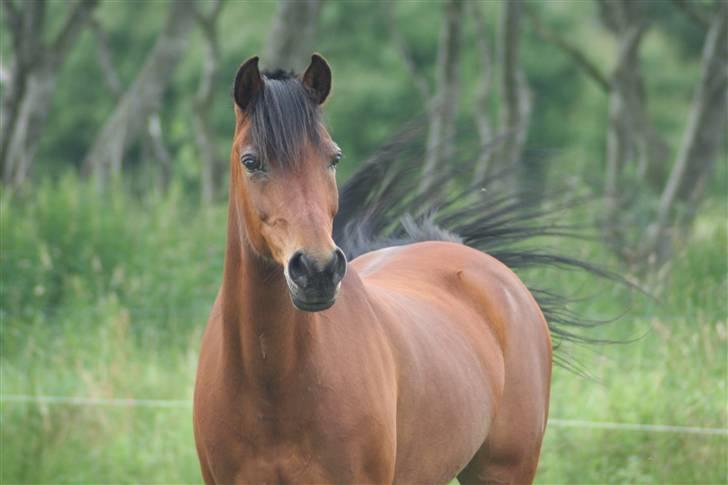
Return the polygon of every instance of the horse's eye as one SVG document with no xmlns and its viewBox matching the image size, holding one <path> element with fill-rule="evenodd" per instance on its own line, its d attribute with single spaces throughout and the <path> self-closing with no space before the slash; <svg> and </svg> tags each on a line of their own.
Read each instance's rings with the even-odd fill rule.
<svg viewBox="0 0 728 485">
<path fill-rule="evenodd" d="M 258 158 L 251 154 L 245 154 L 241 156 L 240 160 L 242 164 L 248 172 L 254 173 L 255 172 L 259 172 L 263 171 L 263 167 L 262 163 Z"/>
<path fill-rule="evenodd" d="M 338 153 L 331 159 L 330 163 L 330 167 L 333 168 L 340 162 L 343 156 L 341 153 Z"/>
</svg>

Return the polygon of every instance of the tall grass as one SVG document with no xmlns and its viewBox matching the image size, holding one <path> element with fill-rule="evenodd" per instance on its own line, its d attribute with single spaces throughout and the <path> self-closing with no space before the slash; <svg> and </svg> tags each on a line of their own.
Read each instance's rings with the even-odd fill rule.
<svg viewBox="0 0 728 485">
<path fill-rule="evenodd" d="M 38 186 L 27 194 L 2 194 L 0 270 L 0 395 L 55 395 L 105 398 L 190 399 L 192 391 L 199 338 L 220 279 L 224 244 L 225 211 L 221 207 L 203 210 L 190 203 L 174 188 L 165 197 L 138 198 L 121 189 L 98 195 L 92 187 L 71 176 Z M 528 278 L 540 278 L 548 285 L 574 295 L 600 293 L 600 298 L 581 302 L 579 310 L 598 318 L 630 311 L 617 323 L 600 330 L 602 337 L 643 336 L 636 343 L 596 348 L 579 356 L 593 378 L 579 377 L 562 370 L 554 371 L 551 413 L 553 417 L 609 421 L 727 427 L 726 391 L 726 223 L 719 211 L 708 211 L 697 223 L 696 238 L 675 260 L 669 280 L 654 290 L 658 299 L 638 298 L 570 272 L 529 273 Z M 54 404 L 3 402 L 0 408 L 0 483 L 200 483 L 192 435 L 191 408 L 89 407 Z M 728 479 L 728 441 L 727 437 L 550 427 L 547 433 L 538 478 L 541 483 L 725 483 Z M 587 256 L 592 249 L 573 247 Z"/>
<path fill-rule="evenodd" d="M 0 221 L 2 248 L 0 255 L 2 325 L 0 335 L 0 395 L 51 395 L 111 398 L 188 399 L 191 395 L 199 336 L 216 291 L 223 257 L 224 211 L 220 208 L 202 211 L 187 204 L 175 189 L 167 197 L 138 200 L 121 189 L 98 195 L 92 187 L 70 176 L 54 183 L 48 182 L 23 195 L 4 193 Z M 109 408 L 3 403 L 0 415 L 0 483 L 119 482 L 187 482 L 199 480 L 192 442 L 190 409 Z"/>
<path fill-rule="evenodd" d="M 582 358 L 593 379 L 578 378 L 558 369 L 554 373 L 550 417 L 633 423 L 662 424 L 728 429 L 728 338 L 726 299 L 728 294 L 727 227 L 722 211 L 708 211 L 689 246 L 676 255 L 668 279 L 651 287 L 656 298 L 621 298 L 617 293 L 594 299 L 595 312 L 605 312 L 604 301 L 611 301 L 615 313 L 622 308 L 629 309 L 623 318 L 602 330 L 606 336 L 622 338 L 633 336 L 640 337 L 636 342 L 597 348 L 589 358 Z M 727 436 L 550 427 L 547 433 L 538 478 L 545 483 L 728 483 L 728 440 Z M 568 275 L 560 274 L 551 283 L 569 287 Z"/>
</svg>

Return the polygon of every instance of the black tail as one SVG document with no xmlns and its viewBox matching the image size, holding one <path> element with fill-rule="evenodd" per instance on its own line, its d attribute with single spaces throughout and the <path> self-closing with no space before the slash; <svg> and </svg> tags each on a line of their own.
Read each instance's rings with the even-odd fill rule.
<svg viewBox="0 0 728 485">
<path fill-rule="evenodd" d="M 622 277 L 588 262 L 557 253 L 525 247 L 523 243 L 544 237 L 564 237 L 586 239 L 583 229 L 557 222 L 574 203 L 530 197 L 526 194 L 498 190 L 510 176 L 504 173 L 490 177 L 483 184 L 449 183 L 458 173 L 471 173 L 469 164 L 461 164 L 459 169 L 451 162 L 442 172 L 442 186 L 450 185 L 450 190 L 417 195 L 423 157 L 418 129 L 413 129 L 397 137 L 393 142 L 380 148 L 377 153 L 361 166 L 340 190 L 340 210 L 334 221 L 334 239 L 350 260 L 366 252 L 384 247 L 431 240 L 457 241 L 494 256 L 512 269 L 547 266 L 584 270 L 599 277 L 628 284 Z M 569 310 L 569 298 L 526 283 L 546 317 L 556 347 L 565 342 L 609 343 L 582 334 L 579 329 L 595 327 L 609 322 L 583 319 Z M 577 364 L 560 354 L 555 354 L 555 363 L 580 373 Z"/>
</svg>

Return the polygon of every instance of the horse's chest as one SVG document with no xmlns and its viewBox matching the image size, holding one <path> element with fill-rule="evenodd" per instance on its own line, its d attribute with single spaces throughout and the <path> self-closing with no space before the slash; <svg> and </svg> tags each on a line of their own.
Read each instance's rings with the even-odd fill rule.
<svg viewBox="0 0 728 485">
<path fill-rule="evenodd" d="M 217 410 L 201 423 L 201 432 L 211 473 L 217 483 L 336 483 L 374 480 L 390 473 L 386 464 L 393 461 L 393 445 L 385 446 L 390 440 L 377 429 L 377 420 L 370 416 L 333 412 L 328 400 L 324 398 L 316 403 L 298 401 L 298 406 L 294 405 L 279 409 L 273 409 L 248 403 L 240 403 Z"/>
<path fill-rule="evenodd" d="M 263 449 L 246 446 L 239 447 L 231 446 L 224 452 L 218 454 L 212 459 L 210 464 L 212 473 L 217 483 L 330 483 L 336 480 L 319 460 L 314 449 L 295 443 L 283 442 L 275 445 L 269 445 Z"/>
</svg>

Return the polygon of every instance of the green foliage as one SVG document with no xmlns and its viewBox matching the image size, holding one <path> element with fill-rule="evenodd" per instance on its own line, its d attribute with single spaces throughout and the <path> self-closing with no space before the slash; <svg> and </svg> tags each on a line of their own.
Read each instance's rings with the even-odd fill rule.
<svg viewBox="0 0 728 485">
<path fill-rule="evenodd" d="M 0 294 L 0 395 L 17 394 L 185 400 L 191 399 L 199 339 L 222 273 L 225 215 L 223 207 L 201 210 L 188 204 L 175 186 L 167 196 L 134 197 L 123 188 L 99 195 L 91 185 L 68 175 L 23 194 L 3 193 L 0 217 L 2 290 Z M 708 210 L 696 223 L 696 238 L 676 260 L 666 284 L 653 288 L 657 301 L 603 285 L 595 289 L 592 279 L 575 272 L 535 271 L 524 273 L 526 280 L 576 296 L 601 295 L 579 303 L 577 309 L 597 318 L 627 315 L 593 334 L 618 339 L 641 336 L 636 342 L 575 351 L 592 378 L 579 377 L 557 368 L 553 378 L 551 417 L 605 421 L 727 427 L 728 416 L 725 406 L 727 362 L 724 355 L 728 338 L 724 295 L 728 292 L 726 249 L 728 228 L 720 207 Z M 200 482 L 193 440 L 190 407 L 162 408 L 88 407 L 53 404 L 3 402 L 0 409 L 0 483 L 78 483 L 101 482 L 187 483 Z M 726 437 L 550 427 L 546 436 L 538 478 L 541 483 L 720 483 L 727 477 Z M 605 254 L 577 240 L 561 248 L 573 255 L 600 260 Z"/>
<path fill-rule="evenodd" d="M 223 211 L 215 208 L 202 214 L 184 201 L 179 190 L 174 188 L 162 199 L 152 195 L 140 201 L 118 188 L 101 195 L 89 184 L 67 174 L 55 183 L 45 182 L 26 194 L 4 194 L 0 230 L 3 234 L 0 270 L 3 276 L 2 307 L 5 328 L 12 337 L 16 325 L 22 327 L 24 320 L 65 320 L 86 315 L 92 320 L 99 317 L 94 307 L 99 301 L 117 305 L 134 321 L 149 315 L 161 326 L 132 325 L 131 332 L 152 349 L 159 340 L 158 333 L 171 333 L 173 338 L 181 338 L 175 330 L 188 331 L 190 327 L 180 327 L 179 316 L 190 313 L 202 318 L 211 304 L 223 258 Z M 207 298 L 208 302 L 203 308 L 190 308 L 189 303 L 198 299 L 191 296 Z M 12 338 L 3 334 L 3 353 L 13 352 Z M 206 238 L 191 238 L 190 233 L 204 234 Z"/>
<path fill-rule="evenodd" d="M 2 238 L 0 269 L 2 275 L 0 345 L 0 395 L 14 394 L 181 399 L 190 398 L 200 333 L 216 293 L 223 257 L 224 209 L 192 210 L 175 187 L 162 199 L 152 196 L 139 200 L 120 188 L 100 195 L 91 185 L 72 176 L 63 176 L 59 181 L 42 183 L 27 194 L 3 194 L 0 227 Z M 189 409 L 162 409 L 91 408 L 3 403 L 1 411 L 0 483 L 46 483 L 115 481 L 188 482 L 197 480 Z"/>
<path fill-rule="evenodd" d="M 174 159 L 172 188 L 163 196 L 151 189 L 156 166 L 137 148 L 125 160 L 125 180 L 102 194 L 74 175 L 96 133 L 116 104 L 97 68 L 94 36 L 85 30 L 62 69 L 34 169 L 35 185 L 0 195 L 0 395 L 46 395 L 187 400 L 191 397 L 200 335 L 222 274 L 226 208 L 201 209 L 192 202 L 199 186 L 199 162 L 192 131 L 191 104 L 199 79 L 203 50 L 197 31 L 160 107 L 164 134 Z M 527 280 L 576 296 L 601 295 L 574 305 L 579 311 L 598 319 L 627 314 L 616 323 L 594 331 L 594 336 L 617 339 L 641 337 L 637 342 L 589 350 L 571 348 L 594 379 L 584 379 L 557 369 L 554 376 L 551 417 L 728 428 L 726 374 L 728 268 L 725 194 L 728 164 L 724 158 L 707 186 L 708 204 L 694 223 L 695 236 L 673 261 L 667 278 L 657 278 L 651 289 L 657 300 L 626 293 L 573 272 L 534 271 L 523 274 Z M 87 407 L 4 402 L 0 403 L 0 483 L 200 482 L 188 408 Z M 426 109 L 389 38 L 384 4 L 348 1 L 324 3 L 318 47 L 334 68 L 334 91 L 324 110 L 330 130 L 347 155 L 338 173 L 344 179 L 377 146 Z M 728 440 L 724 437 L 551 427 L 547 433 L 538 478 L 541 483 L 725 483 L 728 478 Z M 601 193 L 607 117 L 607 96 L 558 50 L 527 29 L 522 40 L 523 61 L 534 100 L 527 155 L 533 170 L 560 182 L 575 176 Z M 697 81 L 704 29 L 661 2 L 644 2 L 652 23 L 641 52 L 651 117 L 673 152 L 663 163 L 668 170 L 685 126 L 687 110 Z M 221 161 L 227 159 L 233 122 L 229 86 L 241 60 L 263 52 L 276 2 L 226 2 L 220 22 L 221 68 L 211 114 Z M 166 2 L 101 2 L 97 15 L 108 35 L 116 68 L 125 87 L 133 80 L 165 19 Z M 529 2 L 545 23 L 581 48 L 607 74 L 616 58 L 616 45 L 597 20 L 594 2 Z M 432 87 L 441 14 L 439 2 L 396 2 L 396 21 L 422 76 Z M 465 23 L 458 126 L 463 147 L 474 144 L 472 99 L 483 74 L 477 55 L 471 17 Z M 652 219 L 657 196 L 628 171 L 624 188 L 629 197 L 626 221 L 641 229 Z M 572 241 L 561 246 L 572 255 L 604 262 L 606 251 Z M 499 13 L 498 1 L 482 4 L 494 48 Z M 498 63 L 493 64 L 490 114 L 497 120 L 499 108 Z M 67 2 L 51 2 L 50 26 L 56 28 Z M 8 34 L 0 29 L 0 55 L 9 58 Z M 575 223 L 594 220 L 593 209 L 578 210 Z"/>
<path fill-rule="evenodd" d="M 577 378 L 561 369 L 555 371 L 552 386 L 550 416 L 559 418 L 630 423 L 664 424 L 716 428 L 728 428 L 728 411 L 725 407 L 728 333 L 725 296 L 728 292 L 727 225 L 722 211 L 709 211 L 696 222 L 698 228 L 696 238 L 675 259 L 668 278 L 650 287 L 654 299 L 590 287 L 590 294 L 602 294 L 582 303 L 578 312 L 606 317 L 625 315 L 593 334 L 609 338 L 623 339 L 638 338 L 635 342 L 587 349 L 575 349 L 591 378 Z M 725 436 L 551 427 L 546 436 L 538 478 L 543 483 L 723 483 L 728 475 L 728 440 Z M 584 284 L 564 272 L 549 277 L 549 285 L 583 294 Z"/>
<path fill-rule="evenodd" d="M 348 175 L 376 146 L 401 129 L 404 123 L 425 112 L 426 107 L 390 39 L 387 9 L 383 3 L 327 2 L 323 7 L 317 47 L 329 60 L 334 69 L 334 91 L 325 108 L 331 131 L 348 156 L 341 175 Z M 528 146 L 537 161 L 545 153 L 558 155 L 544 162 L 531 162 L 537 172 L 554 172 L 549 160 L 557 157 L 570 173 L 587 174 L 596 186 L 601 186 L 606 139 L 607 106 L 605 93 L 598 88 L 559 49 L 543 41 L 526 23 L 522 44 L 522 60 L 533 94 L 533 116 L 530 124 Z M 116 103 L 105 84 L 96 60 L 96 41 L 88 29 L 82 33 L 60 75 L 34 172 L 38 179 L 49 173 L 56 175 L 79 164 L 96 133 Z M 697 82 L 704 29 L 674 8 L 645 2 L 644 7 L 653 21 L 641 53 L 651 113 L 656 127 L 674 151 L 664 163 L 667 172 L 685 126 L 687 107 Z M 229 90 L 237 65 L 251 55 L 262 54 L 276 6 L 274 2 L 227 2 L 219 23 L 221 62 L 211 114 L 221 161 L 227 159 L 233 120 Z M 194 30 L 187 54 L 174 76 L 161 108 L 164 136 L 175 158 L 175 175 L 187 192 L 197 190 L 199 169 L 191 119 L 192 98 L 197 89 L 204 54 L 199 33 Z M 165 19 L 166 3 L 102 2 L 96 15 L 108 36 L 114 63 L 124 86 L 131 84 Z M 608 76 L 617 54 L 614 41 L 600 23 L 594 3 L 573 0 L 530 4 L 546 24 L 575 44 Z M 441 2 L 398 2 L 393 9 L 395 20 L 420 73 L 433 90 L 438 37 L 441 26 Z M 461 69 L 459 126 L 463 128 L 460 144 L 474 143 L 473 96 L 484 75 L 477 52 L 472 15 L 465 18 Z M 482 2 L 493 57 L 490 96 L 492 118 L 497 121 L 500 93 L 496 35 L 501 6 L 496 2 Z M 150 162 L 139 149 L 128 154 L 124 170 L 128 177 Z M 64 4 L 52 4 L 57 11 Z"/>
</svg>

